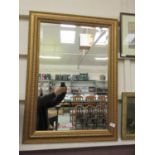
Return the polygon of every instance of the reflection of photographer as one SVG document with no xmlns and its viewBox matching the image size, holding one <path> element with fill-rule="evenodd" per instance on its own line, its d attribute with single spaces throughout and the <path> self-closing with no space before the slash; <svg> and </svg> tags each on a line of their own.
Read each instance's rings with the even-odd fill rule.
<svg viewBox="0 0 155 155">
<path fill-rule="evenodd" d="M 53 91 L 49 94 L 48 95 L 40 96 L 38 99 L 37 116 L 37 130 L 47 130 L 48 128 L 48 108 L 54 107 L 60 103 L 64 98 L 66 94 L 67 90 L 67 88 L 64 83 L 61 83 L 61 87 L 58 87 L 53 90 L 55 91 Z"/>
</svg>

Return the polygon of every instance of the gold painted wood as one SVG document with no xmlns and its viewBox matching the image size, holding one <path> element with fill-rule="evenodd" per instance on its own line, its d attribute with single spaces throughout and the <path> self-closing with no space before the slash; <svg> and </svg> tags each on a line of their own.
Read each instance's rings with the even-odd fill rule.
<svg viewBox="0 0 155 155">
<path fill-rule="evenodd" d="M 117 37 L 118 23 L 116 19 L 110 19 L 94 17 L 81 16 L 75 15 L 60 14 L 52 13 L 34 12 L 30 12 L 29 31 L 28 59 L 28 63 L 26 93 L 26 100 L 24 120 L 23 135 L 23 143 L 47 143 L 64 142 L 68 142 L 101 141 L 117 140 L 117 47 L 118 38 Z M 108 70 L 108 86 L 109 108 L 109 114 L 108 118 L 109 124 L 113 123 L 114 126 L 109 125 L 108 129 L 100 130 L 83 130 L 61 131 L 36 131 L 35 126 L 36 122 L 37 106 L 37 92 L 38 82 L 39 60 L 39 36 L 40 24 L 41 22 L 58 23 L 56 24 L 64 23 L 86 26 L 107 26 L 110 30 L 110 40 Z"/>
<path fill-rule="evenodd" d="M 135 93 L 133 92 L 123 92 L 122 95 L 122 133 L 121 131 L 122 135 L 122 139 L 124 140 L 128 140 L 135 139 L 135 134 L 128 134 L 127 131 L 126 126 L 127 112 L 127 97 L 135 97 Z"/>
</svg>

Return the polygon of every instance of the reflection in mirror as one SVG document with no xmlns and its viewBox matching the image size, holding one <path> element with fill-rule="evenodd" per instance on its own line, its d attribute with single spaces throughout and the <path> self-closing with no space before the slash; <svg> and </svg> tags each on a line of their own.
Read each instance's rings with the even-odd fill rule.
<svg viewBox="0 0 155 155">
<path fill-rule="evenodd" d="M 109 29 L 105 27 L 88 27 L 84 26 L 68 25 L 48 23 L 40 23 L 40 46 L 39 48 L 40 52 L 39 59 L 38 92 L 37 126 L 37 130 L 83 130 L 104 129 L 108 128 L 108 81 L 108 77 L 109 33 Z"/>
</svg>

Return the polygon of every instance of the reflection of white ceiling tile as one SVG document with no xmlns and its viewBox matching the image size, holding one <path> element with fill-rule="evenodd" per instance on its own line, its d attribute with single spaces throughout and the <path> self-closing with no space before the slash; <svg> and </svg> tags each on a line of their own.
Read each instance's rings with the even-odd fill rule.
<svg viewBox="0 0 155 155">
<path fill-rule="evenodd" d="M 81 33 L 80 36 L 80 47 L 91 47 L 91 46 L 93 42 L 93 35 L 88 33 Z"/>
<path fill-rule="evenodd" d="M 83 59 L 82 64 L 83 65 L 96 66 L 100 66 L 107 65 L 107 61 L 97 61 L 96 62 L 95 57 L 108 57 L 108 46 L 97 46 L 95 45 L 90 48 L 88 53 L 85 56 L 81 54 L 83 53 L 80 50 L 80 34 L 91 34 L 93 38 L 93 43 L 94 41 L 95 33 L 100 31 L 102 32 L 106 31 L 104 30 L 108 28 L 98 28 L 97 31 L 95 27 L 84 27 L 84 28 L 80 26 L 72 27 L 61 26 L 58 24 L 53 24 L 47 23 L 49 24 L 41 24 L 41 31 L 43 31 L 41 35 L 43 39 L 40 38 L 41 45 L 40 48 L 40 55 L 49 56 L 57 56 L 62 58 L 60 60 L 54 59 L 40 59 L 40 63 L 42 64 L 61 65 L 77 65 L 81 57 L 84 56 L 84 61 Z M 64 35 L 64 39 L 66 43 L 62 43 L 61 40 L 61 33 L 63 37 Z"/>
<path fill-rule="evenodd" d="M 62 30 L 61 29 L 60 34 L 61 43 L 69 43 L 74 44 L 75 42 L 75 31 L 71 30 Z"/>
</svg>

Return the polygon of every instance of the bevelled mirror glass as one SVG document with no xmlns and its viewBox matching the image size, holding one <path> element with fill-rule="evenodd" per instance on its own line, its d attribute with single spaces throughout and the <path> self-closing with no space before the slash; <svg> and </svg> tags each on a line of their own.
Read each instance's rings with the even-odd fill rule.
<svg viewBox="0 0 155 155">
<path fill-rule="evenodd" d="M 80 16 L 48 13 L 36 12 L 30 12 L 29 39 L 29 49 L 27 83 L 24 130 L 24 143 L 37 143 L 60 142 L 96 141 L 112 140 L 116 140 L 117 136 L 117 55 L 117 20 L 101 18 Z"/>
</svg>

